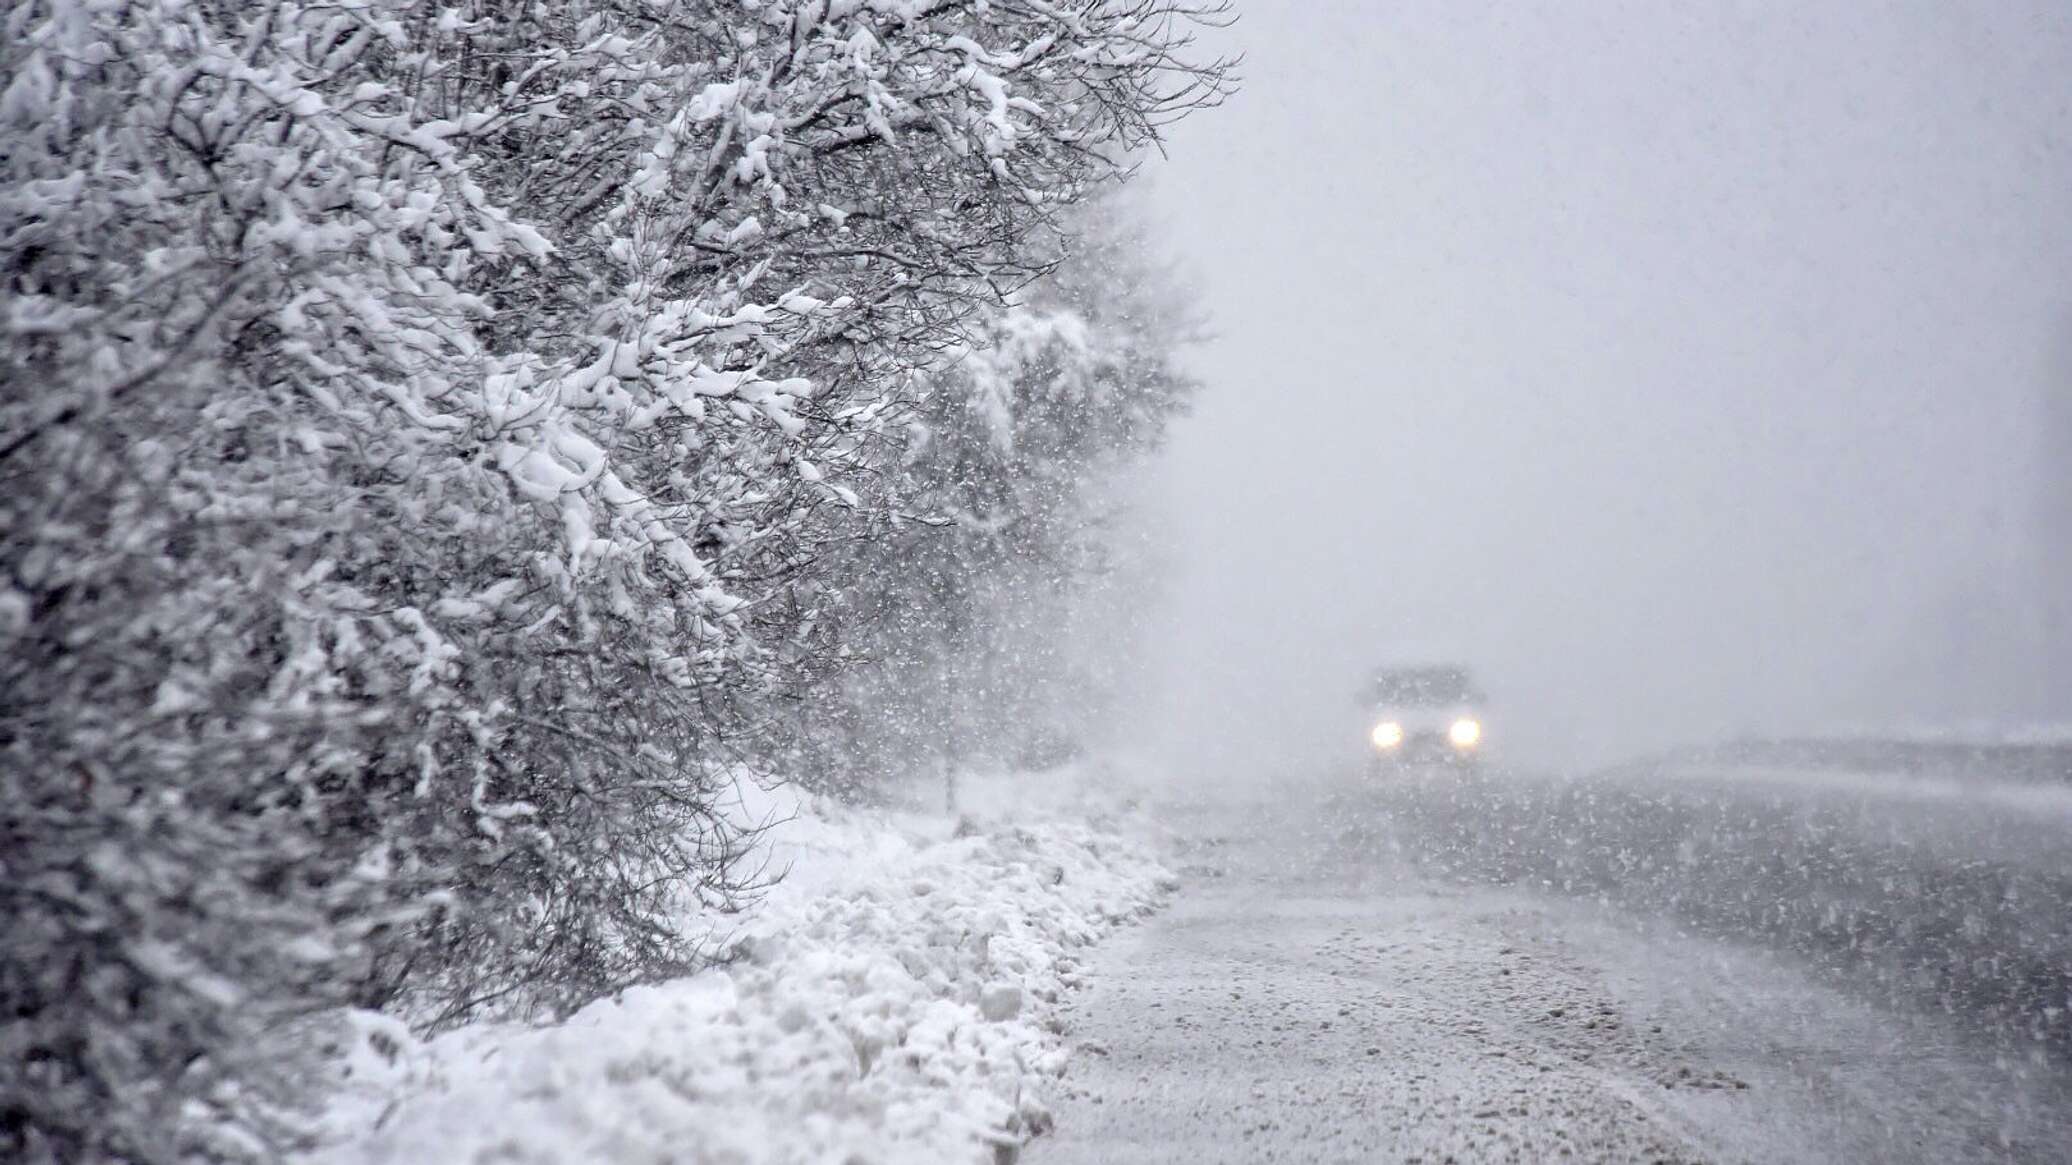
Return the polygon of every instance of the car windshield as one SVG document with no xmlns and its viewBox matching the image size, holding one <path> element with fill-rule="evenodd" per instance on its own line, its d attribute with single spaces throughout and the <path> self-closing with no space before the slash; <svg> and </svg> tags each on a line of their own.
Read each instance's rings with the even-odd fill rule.
<svg viewBox="0 0 2072 1165">
<path fill-rule="evenodd" d="M 1370 692 L 1372 699 L 1379 704 L 1426 706 L 1460 703 L 1477 699 L 1466 671 L 1453 667 L 1423 667 L 1402 669 L 1385 669 L 1376 673 L 1371 681 Z"/>
</svg>

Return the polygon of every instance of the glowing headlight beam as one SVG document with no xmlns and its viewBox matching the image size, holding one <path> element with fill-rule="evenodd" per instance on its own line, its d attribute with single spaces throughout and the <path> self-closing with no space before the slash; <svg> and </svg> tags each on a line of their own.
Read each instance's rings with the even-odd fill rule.
<svg viewBox="0 0 2072 1165">
<path fill-rule="evenodd" d="M 1454 721 L 1449 727 L 1448 736 L 1452 744 L 1458 749 L 1471 749 L 1478 745 L 1482 736 L 1482 728 L 1478 721 L 1471 718 L 1462 718 Z"/>
<path fill-rule="evenodd" d="M 1370 735 L 1372 742 L 1377 748 L 1385 750 L 1393 749 L 1401 745 L 1405 735 L 1403 727 L 1400 723 L 1389 721 L 1376 724 Z"/>
</svg>

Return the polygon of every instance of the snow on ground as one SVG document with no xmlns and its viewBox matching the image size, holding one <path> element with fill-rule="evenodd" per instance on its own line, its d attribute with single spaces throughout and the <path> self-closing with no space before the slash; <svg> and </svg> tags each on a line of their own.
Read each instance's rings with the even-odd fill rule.
<svg viewBox="0 0 2072 1165">
<path fill-rule="evenodd" d="M 1760 764 L 1671 764 L 1658 769 L 1664 779 L 1778 787 L 1806 792 L 1845 794 L 1873 800 L 1914 802 L 1999 809 L 2059 819 L 2072 818 L 2072 786 L 2039 784 L 2032 781 L 2009 781 L 1973 776 L 1958 778 L 1945 775 Z"/>
<path fill-rule="evenodd" d="M 362 1015 L 350 1055 L 351 1082 L 327 1113 L 326 1147 L 310 1158 L 325 1165 L 401 1162 L 765 1163 L 1004 1160 L 1051 1121 L 1045 1099 L 1067 1061 L 1053 1016 L 1060 994 L 1080 983 L 1082 951 L 1119 924 L 1149 913 L 1175 885 L 1158 860 L 1150 821 L 1121 806 L 1114 769 L 1095 766 L 1039 776 L 967 781 L 959 797 L 965 815 L 854 809 L 785 794 L 749 793 L 748 812 L 792 818 L 772 831 L 773 858 L 791 871 L 739 928 L 740 959 L 685 979 L 628 991 L 551 1026 L 473 1025 L 421 1043 L 390 1021 Z"/>
<path fill-rule="evenodd" d="M 2037 720 L 2008 720 L 1970 719 L 1946 721 L 1921 721 L 1906 723 L 1833 723 L 1805 735 L 1805 739 L 1844 742 L 1900 742 L 1983 746 L 2004 745 L 2055 745 L 2072 744 L 2072 722 Z"/>
</svg>

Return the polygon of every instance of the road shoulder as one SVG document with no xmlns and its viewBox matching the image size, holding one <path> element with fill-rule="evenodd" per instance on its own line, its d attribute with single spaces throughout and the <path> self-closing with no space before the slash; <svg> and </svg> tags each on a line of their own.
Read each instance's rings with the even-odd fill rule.
<svg viewBox="0 0 2072 1165">
<path fill-rule="evenodd" d="M 1736 1091 L 1741 1081 L 1676 1054 L 1660 1034 L 1637 1031 L 1600 981 L 1544 918 L 1515 903 L 1482 903 L 1425 887 L 1299 896 L 1249 884 L 1241 877 L 1196 882 L 1168 912 L 1101 951 L 1067 1023 L 1079 1044 L 1056 1134 L 1031 1155 L 1043 1165 L 1089 1162 L 1551 1160 L 1701 1162 L 1722 1159 L 1696 1128 L 1659 1099 L 1666 1090 Z"/>
</svg>

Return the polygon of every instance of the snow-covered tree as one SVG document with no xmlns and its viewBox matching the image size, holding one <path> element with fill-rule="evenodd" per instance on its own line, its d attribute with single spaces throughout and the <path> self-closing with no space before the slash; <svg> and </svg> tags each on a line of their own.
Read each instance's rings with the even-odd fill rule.
<svg viewBox="0 0 2072 1165">
<path fill-rule="evenodd" d="M 723 907 L 744 886 L 742 830 L 714 809 L 727 762 L 758 756 L 781 695 L 825 662 L 820 619 L 838 591 L 830 548 L 869 534 L 884 451 L 898 441 L 910 378 L 968 337 L 984 306 L 1043 270 L 1060 211 L 1114 180 L 1165 120 L 1220 94 L 1224 68 L 1189 57 L 1189 28 L 1217 13 L 1181 0 L 461 0 L 12 0 L 0 21 L 0 786 L 0 1155 L 170 1160 L 175 1123 L 252 1135 L 254 1034 L 317 1006 L 411 1001 L 425 1015 L 560 1007 L 697 958 L 686 903 Z"/>
<path fill-rule="evenodd" d="M 1085 630 L 1125 595 L 1104 585 L 1114 570 L 1118 478 L 1154 451 L 1198 385 L 1174 361 L 1196 332 L 1191 300 L 1157 261 L 1141 212 L 1125 199 L 1106 199 L 1074 212 L 1062 261 L 1011 304 L 990 312 L 954 364 L 927 377 L 887 478 L 903 488 L 885 532 L 852 548 L 854 583 L 840 618 L 844 644 L 867 664 L 843 676 L 836 771 L 852 781 L 911 768 L 921 757 L 1012 764 L 1056 758 L 1092 730 L 1110 694 L 1084 658 Z"/>
</svg>

